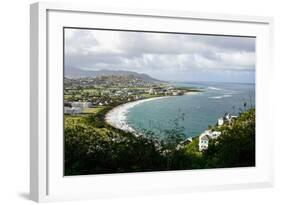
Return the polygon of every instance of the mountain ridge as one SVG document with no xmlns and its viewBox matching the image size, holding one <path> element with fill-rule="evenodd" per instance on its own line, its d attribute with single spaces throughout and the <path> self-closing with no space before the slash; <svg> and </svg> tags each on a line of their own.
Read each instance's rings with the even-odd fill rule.
<svg viewBox="0 0 281 205">
<path fill-rule="evenodd" d="M 87 78 L 91 77 L 94 78 L 104 76 L 128 76 L 132 75 L 136 77 L 138 77 L 146 81 L 151 82 L 165 82 L 158 79 L 152 77 L 147 74 L 130 71 L 120 70 L 95 70 L 97 71 L 84 70 L 77 68 L 72 67 L 68 67 L 65 70 L 64 76 L 67 78 L 75 79 L 80 78 Z"/>
</svg>

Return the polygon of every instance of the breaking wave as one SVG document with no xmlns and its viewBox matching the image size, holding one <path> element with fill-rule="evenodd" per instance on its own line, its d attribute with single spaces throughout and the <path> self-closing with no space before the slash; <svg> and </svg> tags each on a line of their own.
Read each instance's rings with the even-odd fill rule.
<svg viewBox="0 0 281 205">
<path fill-rule="evenodd" d="M 222 90 L 222 89 L 214 87 L 209 86 L 208 89 L 213 90 Z"/>
<path fill-rule="evenodd" d="M 215 96 L 209 97 L 207 98 L 215 99 L 219 99 L 223 98 L 232 97 L 232 95 L 223 95 L 221 96 Z"/>
</svg>

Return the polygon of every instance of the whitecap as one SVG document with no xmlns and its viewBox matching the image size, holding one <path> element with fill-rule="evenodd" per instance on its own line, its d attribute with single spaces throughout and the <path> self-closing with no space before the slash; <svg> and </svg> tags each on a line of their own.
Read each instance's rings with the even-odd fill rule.
<svg viewBox="0 0 281 205">
<path fill-rule="evenodd" d="M 209 86 L 208 89 L 213 90 L 222 90 L 222 89 L 214 87 Z"/>
<path fill-rule="evenodd" d="M 207 98 L 215 99 L 219 99 L 223 98 L 232 97 L 232 95 L 223 95 L 221 96 L 215 96 L 209 97 Z"/>
</svg>

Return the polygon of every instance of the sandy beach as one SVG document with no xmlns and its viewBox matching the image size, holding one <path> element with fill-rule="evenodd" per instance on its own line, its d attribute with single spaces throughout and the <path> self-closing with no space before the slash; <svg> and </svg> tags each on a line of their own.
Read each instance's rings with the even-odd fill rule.
<svg viewBox="0 0 281 205">
<path fill-rule="evenodd" d="M 184 95 L 196 95 L 202 93 L 200 92 L 191 91 L 184 93 Z"/>
<path fill-rule="evenodd" d="M 130 132 L 136 132 L 134 129 L 127 124 L 127 119 L 126 121 L 128 111 L 135 106 L 144 102 L 160 99 L 170 97 L 168 96 L 164 96 L 162 97 L 157 97 L 146 99 L 130 102 L 120 105 L 114 108 L 107 113 L 105 117 L 106 122 L 112 126 L 119 129 Z"/>
</svg>

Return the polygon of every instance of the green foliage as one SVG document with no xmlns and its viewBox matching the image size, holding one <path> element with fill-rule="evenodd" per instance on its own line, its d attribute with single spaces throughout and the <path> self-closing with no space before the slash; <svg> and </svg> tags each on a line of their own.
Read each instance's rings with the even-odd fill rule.
<svg viewBox="0 0 281 205">
<path fill-rule="evenodd" d="M 186 138 L 186 136 L 184 132 L 185 130 L 186 129 L 182 126 L 180 124 L 181 121 L 184 121 L 185 115 L 184 113 L 180 113 L 180 111 L 179 110 L 179 115 L 173 120 L 169 123 L 173 125 L 172 129 L 166 130 L 163 131 L 165 136 L 163 142 L 162 142 L 165 147 L 165 149 L 175 149 L 176 146 L 182 141 Z"/>
<path fill-rule="evenodd" d="M 184 115 L 179 115 L 179 117 L 172 122 L 174 126 L 168 131 L 164 131 L 166 135 L 163 141 L 156 137 L 154 132 L 144 131 L 142 136 L 136 136 L 130 133 L 112 127 L 104 122 L 104 115 L 111 108 L 109 107 L 94 114 L 90 114 L 82 117 L 67 117 L 65 122 L 65 175 L 95 174 L 148 171 L 195 169 L 229 167 L 242 167 L 255 165 L 255 110 L 251 109 L 242 113 L 234 123 L 230 126 L 224 126 L 220 128 L 221 136 L 216 140 L 210 140 L 208 151 L 200 152 L 198 149 L 198 137 L 193 138 L 192 142 L 187 144 L 183 144 L 183 139 L 185 139 L 184 130 L 180 125 L 180 121 L 184 119 Z M 219 129 L 214 126 L 213 129 Z"/>
<path fill-rule="evenodd" d="M 213 140 L 210 142 L 208 150 L 204 154 L 204 158 L 206 158 L 206 168 L 231 167 L 236 167 L 255 166 L 255 109 L 251 109 L 243 113 L 242 113 L 235 123 L 231 126 L 225 127 L 223 128 L 221 136 L 217 140 Z"/>
<path fill-rule="evenodd" d="M 126 172 L 143 171 L 147 171 L 163 169 L 163 158 L 155 146 L 155 142 L 151 139 L 140 137 L 136 137 L 130 134 L 116 130 L 110 130 L 102 134 L 97 129 L 90 126 L 81 126 L 77 125 L 75 126 L 65 128 L 65 174 L 68 175 L 87 174 L 98 173 Z"/>
</svg>

